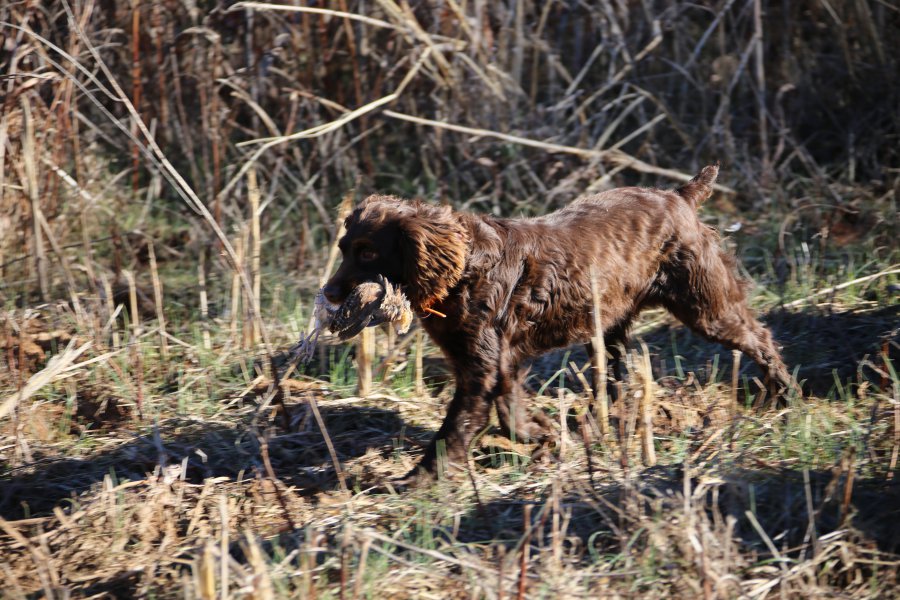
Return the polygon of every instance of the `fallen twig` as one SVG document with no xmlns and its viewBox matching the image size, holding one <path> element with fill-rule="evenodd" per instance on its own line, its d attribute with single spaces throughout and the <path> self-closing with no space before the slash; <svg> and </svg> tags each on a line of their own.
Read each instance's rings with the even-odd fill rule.
<svg viewBox="0 0 900 600">
<path fill-rule="evenodd" d="M 75 350 L 74 348 L 74 338 L 62 353 L 52 357 L 45 368 L 31 376 L 25 385 L 20 391 L 7 397 L 0 405 L 0 418 L 6 416 L 21 402 L 27 399 L 36 393 L 43 387 L 68 371 L 77 358 L 93 345 L 90 340 Z M 108 357 L 115 353 L 110 353 L 103 356 Z"/>
<path fill-rule="evenodd" d="M 890 268 L 871 275 L 859 278 L 834 286 L 816 292 L 803 298 L 785 304 L 784 307 L 794 307 L 799 306 L 817 297 L 829 294 L 854 285 L 887 276 L 896 274 L 900 274 L 900 269 L 894 268 L 896 264 Z"/>
<path fill-rule="evenodd" d="M 657 175 L 679 181 L 690 181 L 693 175 L 651 165 L 618 149 L 602 150 L 586 149 L 541 141 L 479 128 L 475 128 L 422 118 L 386 109 L 382 114 L 389 117 L 414 123 L 484 137 L 490 137 L 517 144 L 541 149 L 551 152 L 572 154 L 587 158 L 596 158 L 618 166 L 623 166 L 639 172 Z M 735 190 L 727 186 L 716 183 L 713 188 L 723 193 L 736 194 Z"/>
</svg>

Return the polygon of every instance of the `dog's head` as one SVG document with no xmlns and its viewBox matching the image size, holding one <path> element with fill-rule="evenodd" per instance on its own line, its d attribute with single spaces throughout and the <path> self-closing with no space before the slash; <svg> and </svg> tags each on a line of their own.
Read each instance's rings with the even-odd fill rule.
<svg viewBox="0 0 900 600">
<path fill-rule="evenodd" d="M 359 205 L 345 221 L 346 233 L 338 243 L 343 257 L 342 265 L 324 287 L 324 295 L 330 302 L 341 303 L 356 286 L 382 276 L 394 284 L 402 286 L 414 309 L 421 311 L 444 299 L 461 278 L 465 263 L 468 245 L 468 233 L 449 207 L 439 207 L 419 202 L 409 202 L 390 196 L 370 196 Z"/>
</svg>

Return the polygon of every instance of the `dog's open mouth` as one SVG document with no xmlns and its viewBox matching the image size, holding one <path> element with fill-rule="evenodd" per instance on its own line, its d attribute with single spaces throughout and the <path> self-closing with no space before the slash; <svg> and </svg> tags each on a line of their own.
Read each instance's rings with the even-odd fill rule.
<svg viewBox="0 0 900 600">
<path fill-rule="evenodd" d="M 361 332 L 364 328 L 386 323 L 393 323 L 397 333 L 403 334 L 409 330 L 413 315 L 408 298 L 396 287 L 381 276 L 377 281 L 364 283 L 357 286 L 341 304 L 332 303 L 326 299 L 321 288 L 317 294 L 315 311 L 316 321 L 316 329 L 320 331 L 326 328 L 343 340 L 348 340 Z"/>
</svg>

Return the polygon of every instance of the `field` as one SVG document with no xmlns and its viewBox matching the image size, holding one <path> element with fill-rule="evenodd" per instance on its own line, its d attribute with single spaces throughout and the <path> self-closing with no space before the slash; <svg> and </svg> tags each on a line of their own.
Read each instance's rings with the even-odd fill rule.
<svg viewBox="0 0 900 600">
<path fill-rule="evenodd" d="M 659 2 L 628 0 L 595 2 L 346 0 L 278 6 L 245 2 L 64 0 L 60 3 L 6 2 L 0 10 L 0 598 L 883 598 L 900 597 L 900 218 L 900 8 L 884 0 Z M 439 426 L 454 384 L 443 359 L 416 324 L 406 336 L 376 327 L 347 344 L 323 335 L 309 363 L 298 362 L 291 349 L 311 332 L 314 295 L 340 259 L 336 244 L 347 208 L 372 192 L 389 193 L 501 216 L 537 216 L 565 205 L 580 194 L 625 185 L 672 187 L 718 159 L 721 185 L 700 211 L 754 282 L 752 305 L 771 328 L 802 391 L 781 404 L 766 396 L 757 368 L 740 355 L 698 338 L 663 311 L 648 311 L 635 326 L 608 420 L 596 419 L 598 404 L 583 384 L 591 362 L 582 347 L 564 348 L 534 361 L 527 381 L 535 405 L 559 423 L 559 443 L 543 449 L 487 431 L 472 447 L 467 473 L 415 491 L 395 488 Z"/>
</svg>

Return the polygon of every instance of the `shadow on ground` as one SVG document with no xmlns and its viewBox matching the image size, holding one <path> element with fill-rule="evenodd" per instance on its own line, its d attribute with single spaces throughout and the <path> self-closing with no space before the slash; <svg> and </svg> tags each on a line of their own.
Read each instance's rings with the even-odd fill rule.
<svg viewBox="0 0 900 600">
<path fill-rule="evenodd" d="M 585 555 L 608 555 L 623 552 L 624 547 L 642 543 L 635 538 L 661 520 L 674 524 L 683 514 L 684 471 L 680 465 L 647 468 L 640 472 L 631 489 L 626 489 L 621 482 L 605 484 L 600 476 L 594 488 L 563 495 L 560 500 L 564 511 L 572 511 L 565 537 L 575 539 Z M 706 493 L 696 504 L 714 522 L 735 518 L 734 538 L 741 544 L 750 546 L 764 556 L 769 554 L 767 546 L 746 515 L 750 510 L 779 549 L 790 555 L 809 541 L 810 518 L 807 509 L 807 490 L 801 470 L 737 469 L 722 476 L 716 493 Z M 900 553 L 900 481 L 877 478 L 852 480 L 850 501 L 845 512 L 842 500 L 847 481 L 846 476 L 825 471 L 811 471 L 809 475 L 809 493 L 814 509 L 815 533 L 820 538 L 839 529 L 850 528 L 849 537 L 860 544 L 891 553 Z M 505 540 L 510 551 L 525 535 L 524 512 L 526 505 L 532 505 L 533 543 L 546 548 L 550 543 L 552 520 L 542 513 L 550 498 L 546 496 L 539 498 L 503 498 L 474 509 L 461 522 L 458 538 L 463 542 L 483 542 L 491 540 Z M 690 482 L 692 491 L 701 483 L 695 479 Z M 639 524 L 638 514 L 644 517 Z"/>
<path fill-rule="evenodd" d="M 328 450 L 315 420 L 305 413 L 305 405 L 295 404 L 290 407 L 299 423 L 298 433 L 274 435 L 254 429 L 249 422 L 211 424 L 195 419 L 170 419 L 148 434 L 139 435 L 115 448 L 80 458 L 63 458 L 33 453 L 34 463 L 16 470 L 0 463 L 0 517 L 12 520 L 47 514 L 55 507 L 76 498 L 109 475 L 117 482 L 142 480 L 160 467 L 173 476 L 184 476 L 188 482 L 201 483 L 204 479 L 224 477 L 233 480 L 251 480 L 266 471 L 260 444 L 262 436 L 267 438 L 269 460 L 277 479 L 305 494 L 335 489 L 337 481 Z M 342 462 L 361 456 L 373 449 L 385 457 L 394 452 L 399 438 L 426 439 L 431 432 L 406 424 L 395 411 L 375 408 L 353 407 L 319 408 L 338 457 Z"/>
<path fill-rule="evenodd" d="M 825 396 L 836 391 L 836 380 L 843 385 L 868 381 L 877 388 L 891 384 L 883 377 L 884 353 L 897 365 L 900 360 L 900 304 L 872 310 L 854 310 L 837 313 L 811 309 L 800 311 L 775 310 L 763 315 L 762 319 L 783 349 L 784 360 L 792 373 L 796 370 L 798 379 L 804 382 L 804 393 Z M 694 373 L 702 384 L 713 378 L 729 384 L 733 365 L 732 352 L 720 345 L 706 340 L 673 320 L 670 323 L 633 337 L 628 350 L 639 349 L 638 340 L 645 341 L 651 353 L 653 370 L 657 379 Z M 564 350 L 554 351 L 533 362 L 529 386 L 536 391 L 572 360 L 580 367 L 587 363 L 589 357 L 580 345 Z M 761 370 L 743 356 L 739 373 L 742 380 L 762 379 Z M 565 376 L 564 386 L 577 391 L 582 389 L 569 370 Z M 546 388 L 552 397 L 559 384 L 558 375 Z M 756 385 L 750 385 L 752 393 L 756 393 Z"/>
<path fill-rule="evenodd" d="M 884 351 L 896 365 L 900 354 L 900 303 L 874 310 L 852 310 L 838 313 L 817 309 L 798 312 L 772 311 L 765 318 L 775 337 L 784 346 L 784 357 L 790 368 L 799 367 L 798 379 L 807 381 L 808 390 L 818 395 L 825 395 L 836 386 L 836 380 L 860 382 L 868 380 L 877 385 L 882 385 L 882 375 L 876 372 L 873 367 L 881 368 L 884 364 L 882 355 Z"/>
</svg>

